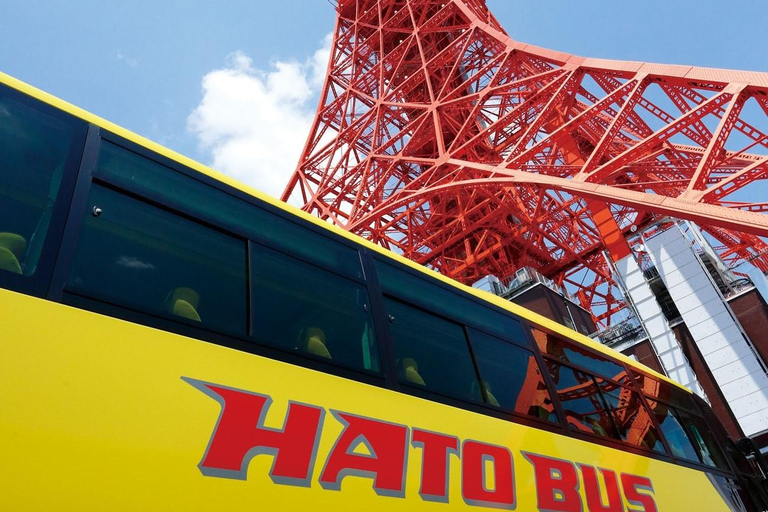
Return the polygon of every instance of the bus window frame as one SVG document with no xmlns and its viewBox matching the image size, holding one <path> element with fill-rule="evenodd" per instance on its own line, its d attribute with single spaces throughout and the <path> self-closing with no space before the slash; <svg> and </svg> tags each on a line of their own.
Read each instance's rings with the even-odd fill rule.
<svg viewBox="0 0 768 512">
<path fill-rule="evenodd" d="M 476 324 L 467 324 L 448 317 L 431 309 L 424 301 L 419 302 L 406 299 L 401 296 L 384 291 L 379 282 L 379 277 L 375 269 L 376 260 L 394 267 L 426 281 L 425 277 L 401 262 L 372 251 L 366 251 L 368 283 L 375 283 L 378 293 L 374 307 L 375 323 L 381 324 L 385 338 L 381 338 L 386 345 L 387 362 L 389 369 L 387 376 L 387 387 L 394 391 L 512 422 L 555 433 L 568 435 L 564 419 L 564 414 L 556 397 L 553 400 L 558 421 L 554 422 L 501 409 L 486 403 L 475 403 L 454 398 L 436 392 L 405 385 L 400 383 L 397 375 L 394 352 L 394 343 L 386 326 L 388 322 L 384 301 L 384 296 L 442 319 L 462 326 L 467 334 L 467 329 L 474 329 L 486 335 L 501 339 L 514 345 L 532 352 L 540 369 L 544 368 L 541 354 L 534 342 L 530 333 L 530 323 L 513 313 L 481 300 L 463 291 L 446 285 L 437 279 L 429 282 L 438 286 L 445 292 L 470 300 L 481 306 L 490 308 L 495 312 L 511 318 L 519 322 L 525 339 L 514 342 L 489 332 Z M 551 398 L 553 385 L 547 371 L 541 370 Z M 474 367 L 476 372 L 478 367 L 470 341 L 468 337 Z M 621 442 L 622 450 L 625 445 Z"/>
<path fill-rule="evenodd" d="M 504 412 L 487 404 L 477 404 L 449 397 L 438 393 L 400 384 L 394 375 L 395 382 L 388 381 L 388 389 L 402 393 L 514 422 L 575 438 L 580 438 L 592 443 L 691 468 L 724 475 L 731 475 L 726 470 L 674 457 L 665 437 L 661 434 L 662 443 L 667 453 L 661 453 L 631 445 L 622 440 L 574 430 L 568 427 L 565 418 L 565 413 L 556 391 L 556 386 L 549 372 L 542 370 L 543 375 L 558 418 L 558 423 L 551 422 L 514 413 Z M 553 335 L 575 345 L 580 349 L 616 363 L 627 372 L 628 384 L 615 383 L 635 391 L 639 395 L 646 410 L 650 409 L 645 395 L 631 376 L 631 367 L 620 359 L 611 357 L 585 344 L 578 343 L 548 328 L 519 317 L 513 313 L 481 300 L 461 290 L 448 286 L 438 279 L 428 281 L 438 286 L 447 292 L 470 300 L 519 321 L 522 325 L 524 334 L 527 338 L 527 346 L 519 342 L 513 344 L 532 351 L 541 369 L 546 368 L 545 357 L 534 340 L 532 329 L 538 329 L 549 335 Z M 464 323 L 448 317 L 431 309 L 424 301 L 412 301 L 392 293 L 384 292 L 378 281 L 378 276 L 371 261 L 371 271 L 367 274 L 369 279 L 375 278 L 378 290 L 382 298 L 386 296 L 451 322 L 475 329 L 491 336 L 499 337 L 474 323 Z M 370 258 L 397 268 L 426 281 L 427 277 L 399 261 L 371 251 Z M 581 366 L 551 358 L 555 363 L 564 364 L 594 376 L 594 372 Z M 385 310 L 381 309 L 376 314 L 380 322 L 387 322 Z M 390 349 L 393 343 L 386 328 L 387 336 L 385 342 Z M 655 417 L 651 415 L 654 426 L 661 433 L 660 426 Z M 394 369 L 394 358 L 388 362 Z M 614 382 L 614 380 L 603 376 L 598 376 Z"/>
<path fill-rule="evenodd" d="M 533 342 L 527 334 L 527 326 L 529 322 L 513 313 L 447 284 L 436 278 L 431 278 L 414 269 L 392 258 L 376 253 L 371 253 L 373 261 L 372 270 L 377 277 L 377 284 L 382 293 L 404 303 L 415 306 L 429 313 L 476 330 L 493 337 L 498 338 L 528 350 L 533 350 Z M 481 324 L 448 317 L 444 314 L 431 308 L 429 304 L 425 301 L 407 299 L 400 295 L 384 292 L 374 268 L 376 261 L 393 267 L 427 283 L 438 287 L 444 292 L 452 295 L 462 300 L 468 300 L 497 314 L 503 315 L 520 323 L 523 339 L 515 340 L 510 337 L 501 337 L 496 333 L 490 331 Z"/>
<path fill-rule="evenodd" d="M 19 275 L 4 271 L 0 272 L 0 287 L 36 297 L 47 297 L 55 271 L 59 249 L 65 234 L 67 219 L 73 203 L 75 189 L 86 145 L 89 126 L 87 122 L 77 117 L 62 111 L 48 104 L 0 83 L 0 97 L 6 97 L 20 104 L 71 126 L 73 131 L 73 135 L 68 158 L 62 171 L 62 175 L 48 228 L 35 272 L 31 275 Z"/>
<path fill-rule="evenodd" d="M 667 455 L 638 448 L 618 440 L 573 432 L 565 426 L 563 409 L 548 371 L 542 371 L 559 421 L 557 423 L 499 410 L 487 404 L 474 404 L 415 389 L 406 390 L 393 379 L 392 346 L 386 327 L 383 304 L 383 293 L 372 264 L 375 258 L 441 288 L 445 291 L 519 321 L 527 338 L 527 347 L 521 339 L 514 343 L 533 352 L 541 369 L 545 367 L 544 359 L 530 332 L 534 328 L 563 337 L 544 327 L 519 317 L 513 313 L 423 274 L 395 259 L 371 250 L 260 199 L 136 143 L 16 91 L 7 89 L 30 105 L 74 120 L 83 130 L 81 158 L 74 170 L 65 171 L 57 202 L 62 198 L 68 198 L 65 211 L 52 222 L 46 245 L 60 242 L 57 259 L 56 245 L 41 260 L 37 276 L 45 283 L 37 292 L 17 290 L 32 295 L 45 296 L 49 299 L 150 327 L 235 349 L 242 352 L 273 359 L 436 402 L 546 431 L 584 439 L 596 444 L 712 473 L 734 476 L 718 468 L 674 458 L 663 436 Z M 255 343 L 247 337 L 225 335 L 94 298 L 75 295 L 64 291 L 64 285 L 72 260 L 84 214 L 102 139 L 114 143 L 194 180 L 218 190 L 265 211 L 358 251 L 360 256 L 371 303 L 374 329 L 379 347 L 384 377 L 374 377 L 370 374 Z M 194 221 L 254 242 L 266 243 L 245 235 L 235 226 L 227 226 L 198 215 L 186 216 Z M 495 337 L 480 325 L 446 319 Z M 313 265 L 335 272 L 319 263 L 307 261 L 299 254 L 280 251 Z M 41 279 L 43 264 L 50 264 L 48 281 Z M 581 348 L 602 357 L 606 356 L 585 344 L 577 344 Z M 437 316 L 428 306 L 404 301 Z M 635 371 L 621 360 L 609 358 L 630 371 Z M 647 405 L 644 394 L 633 381 L 632 385 Z M 135 194 L 144 201 L 151 200 L 148 194 Z M 184 208 L 169 208 L 175 214 L 184 213 Z M 131 191 L 123 187 L 116 188 L 123 193 Z M 65 181 L 69 187 L 69 196 L 65 192 Z M 55 236 L 54 223 L 59 235 Z M 0 279 L 0 286 L 6 286 Z"/>
<path fill-rule="evenodd" d="M 360 282 L 340 274 L 333 269 L 305 259 L 299 255 L 271 247 L 267 244 L 244 235 L 240 228 L 230 231 L 227 227 L 204 216 L 192 215 L 177 204 L 172 204 L 157 195 L 140 193 L 95 175 L 101 141 L 106 140 L 163 165 L 171 171 L 181 172 L 186 178 L 195 180 L 231 195 L 236 189 L 224 183 L 219 182 L 185 166 L 91 124 L 88 129 L 83 155 L 70 208 L 64 223 L 63 238 L 48 295 L 48 299 L 146 326 L 235 349 L 239 351 L 273 359 L 380 387 L 385 387 L 385 376 L 352 368 L 303 354 L 294 353 L 260 343 L 246 333 L 226 333 L 206 328 L 180 318 L 170 318 L 117 303 L 106 297 L 67 289 L 66 284 L 79 241 L 83 216 L 87 213 L 88 199 L 92 184 L 106 187 L 141 202 L 187 219 L 205 227 L 242 240 L 246 243 L 247 270 L 246 275 L 247 326 L 250 330 L 250 243 L 257 243 L 348 280 L 354 281 L 366 287 L 370 296 L 378 293 L 366 279 Z M 360 252 L 363 248 L 336 235 L 325 231 L 302 219 L 293 219 L 282 213 L 281 217 Z M 268 214 L 275 215 L 277 209 L 255 197 L 243 193 L 243 197 L 251 206 L 264 208 Z M 382 360 L 382 374 L 386 363 Z M 374 315 L 374 329 L 377 322 Z M 361 266 L 365 269 L 361 256 Z"/>
<path fill-rule="evenodd" d="M 246 269 L 247 273 L 247 310 L 248 318 L 246 336 L 252 343 L 273 348 L 279 352 L 292 353 L 291 351 L 260 341 L 257 335 L 252 334 L 252 324 L 253 318 L 252 289 L 251 285 L 253 281 L 252 251 L 254 245 L 260 246 L 269 250 L 297 260 L 301 263 L 331 274 L 339 280 L 357 284 L 365 288 L 368 295 L 368 302 L 371 309 L 370 316 L 374 329 L 374 336 L 378 335 L 375 325 L 376 321 L 370 297 L 372 291 L 370 285 L 367 281 L 359 281 L 328 268 L 300 258 L 296 255 L 251 239 L 246 239 L 248 264 Z M 339 363 L 332 359 L 328 359 L 307 353 L 300 353 L 300 355 L 323 364 L 339 368 L 348 369 L 360 374 L 369 376 L 381 380 L 385 380 L 385 370 L 382 362 L 384 355 L 379 338 L 375 337 L 376 347 L 378 353 L 380 368 L 379 372 L 362 368 L 354 368 Z"/>
<path fill-rule="evenodd" d="M 650 378 L 659 381 L 660 386 L 671 386 L 673 385 L 639 369 L 634 368 L 626 365 L 630 373 L 629 374 L 634 385 L 643 396 L 655 401 L 661 402 L 667 405 L 687 412 L 691 414 L 699 414 L 694 405 L 696 394 L 688 391 L 680 391 L 683 393 L 690 393 L 691 399 L 688 404 L 673 403 L 673 401 L 664 399 L 647 394 L 641 389 L 636 379 L 636 375 L 642 375 L 646 378 Z"/>
<path fill-rule="evenodd" d="M 398 303 L 426 315 L 434 317 L 444 322 L 452 324 L 461 329 L 467 346 L 467 351 L 470 357 L 475 378 L 480 384 L 480 377 L 468 335 L 466 326 L 441 314 L 415 304 L 398 296 L 380 291 L 382 297 Z M 475 402 L 454 397 L 436 390 L 412 385 L 402 382 L 399 378 L 396 362 L 393 359 L 390 366 L 394 374 L 394 380 L 397 384 L 399 392 L 406 394 L 417 394 L 420 392 L 440 398 L 436 401 L 444 403 L 446 400 L 458 403 L 483 407 L 487 406 L 485 394 L 481 392 L 481 402 Z M 387 342 L 392 348 L 392 353 L 394 357 L 394 340 L 391 333 L 391 329 L 387 328 Z M 389 314 L 384 307 L 382 318 L 386 318 L 387 323 L 391 323 L 389 319 Z"/>
<path fill-rule="evenodd" d="M 541 366 L 542 362 L 541 355 L 533 348 L 525 348 L 520 345 L 487 333 L 478 330 L 481 334 L 509 344 L 519 349 L 529 351 L 533 356 L 546 387 L 552 401 L 556 420 L 552 421 L 520 413 L 506 409 L 500 406 L 495 406 L 487 402 L 487 391 L 482 381 L 480 386 L 486 406 L 494 410 L 503 412 L 514 417 L 524 419 L 531 419 L 537 422 L 544 424 L 559 426 L 563 425 L 558 408 L 554 403 L 551 393 L 552 386 L 547 378 L 549 373 Z M 478 375 L 482 378 L 482 374 L 475 354 L 475 350 L 473 344 L 473 337 L 472 333 L 475 329 L 472 327 L 464 326 L 466 332 L 469 340 L 471 352 Z M 527 336 L 527 322 L 521 322 Z"/>
<path fill-rule="evenodd" d="M 583 431 L 577 431 L 567 426 L 565 411 L 559 398 L 556 385 L 546 365 L 547 358 L 557 364 L 565 365 L 591 375 L 595 376 L 593 371 L 570 362 L 565 362 L 556 358 L 543 353 L 535 341 L 532 330 L 537 329 L 549 335 L 564 338 L 564 336 L 540 325 L 527 322 L 528 330 L 528 335 L 534 348 L 534 352 L 540 360 L 540 365 L 547 371 L 542 371 L 546 381 L 561 424 L 569 436 L 578 438 L 582 437 L 592 442 L 641 454 L 648 457 L 669 462 L 676 461 L 662 432 L 661 437 L 666 453 L 661 453 L 634 446 L 619 439 L 601 436 Z M 618 385 L 622 385 L 636 392 L 640 397 L 644 407 L 649 411 L 651 410 L 644 394 L 634 379 L 630 378 L 630 384 L 622 384 L 606 377 L 599 376 Z M 601 357 L 609 357 L 590 347 L 582 344 L 577 344 L 580 348 Z M 623 367 L 631 378 L 630 367 L 625 362 L 615 358 L 610 359 Z M 661 432 L 660 427 L 655 417 L 650 415 L 657 432 Z M 566 337 L 565 341 L 570 342 Z"/>
<path fill-rule="evenodd" d="M 283 221 L 291 223 L 301 228 L 308 229 L 314 233 L 360 253 L 362 247 L 346 239 L 296 216 L 285 212 L 267 202 L 255 197 L 182 164 L 106 130 L 101 130 L 101 139 L 166 168 L 202 185 L 209 187 L 246 203 L 251 207 L 262 210 L 268 215 L 278 217 Z M 237 224 L 223 222 L 209 217 L 188 212 L 183 204 L 160 194 L 142 191 L 123 183 L 115 183 L 103 176 L 97 176 L 98 152 L 92 171 L 94 179 L 109 184 L 116 189 L 130 192 L 134 195 L 169 207 L 170 211 L 183 212 L 189 218 L 235 236 L 246 239 L 341 276 L 338 270 L 321 262 L 309 260 L 300 253 L 295 252 L 272 246 L 269 239 Z M 361 280 L 348 276 L 342 276 L 365 285 L 368 275 L 363 268 L 364 275 Z"/>
<path fill-rule="evenodd" d="M 661 455 L 667 458 L 675 458 L 670 448 L 657 420 L 651 409 L 645 396 L 640 389 L 636 388 L 636 382 L 631 380 L 629 384 L 624 384 L 613 379 L 599 375 L 581 366 L 568 362 L 563 361 L 551 356 L 545 355 L 544 359 L 558 365 L 587 374 L 594 379 L 600 379 L 614 385 L 618 388 L 624 388 L 635 393 L 639 398 L 645 410 L 650 413 L 649 416 L 655 428 L 660 435 L 659 437 L 665 450 L 663 454 L 652 450 L 648 450 L 638 447 L 643 453 L 656 454 Z M 598 386 L 601 400 L 617 433 L 620 432 L 613 417 L 613 409 L 609 404 L 602 390 Z M 585 435 L 590 437 L 595 436 L 599 439 L 606 439 L 618 441 L 623 446 L 636 447 L 626 442 L 617 438 L 599 436 L 585 431 L 571 429 L 572 432 Z M 666 404 L 662 401 L 653 399 L 656 401 Z"/>
<path fill-rule="evenodd" d="M 246 300 L 249 289 L 249 274 L 247 265 L 249 253 L 248 246 L 248 240 L 221 228 L 216 225 L 206 223 L 182 211 L 174 209 L 164 203 L 153 200 L 125 189 L 101 178 L 93 177 L 91 183 L 126 197 L 137 203 L 149 206 L 208 229 L 224 235 L 243 244 L 246 261 L 246 271 L 244 277 Z M 197 326 L 204 331 L 216 333 L 230 337 L 240 337 L 244 335 L 234 330 L 227 332 L 206 327 L 204 325 L 182 317 L 168 317 L 115 301 L 107 296 L 96 293 L 79 290 L 75 287 L 69 288 L 65 278 L 62 290 L 64 294 L 76 295 L 87 297 L 133 311 L 144 312 L 151 316 L 155 316 L 159 318 L 166 318 L 172 322 L 184 324 L 191 326 Z M 71 269 L 71 264 L 74 260 L 74 252 L 67 270 Z M 78 238 L 82 230 L 80 225 L 77 232 Z M 244 328 L 249 327 L 247 319 L 245 319 Z"/>
</svg>

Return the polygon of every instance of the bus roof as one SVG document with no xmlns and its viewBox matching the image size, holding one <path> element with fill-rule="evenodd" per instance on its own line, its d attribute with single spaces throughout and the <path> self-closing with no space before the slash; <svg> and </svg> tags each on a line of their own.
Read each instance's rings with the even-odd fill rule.
<svg viewBox="0 0 768 512">
<path fill-rule="evenodd" d="M 682 389 L 691 392 L 688 388 L 642 364 L 579 333 L 530 310 L 485 291 L 467 286 L 394 253 L 363 238 L 324 221 L 300 209 L 283 202 L 271 196 L 139 135 L 8 75 L 0 71 L 0 82 L 8 86 L 104 129 L 199 172 L 207 176 L 257 198 L 293 215 L 300 217 L 314 224 L 339 235 L 380 254 L 396 260 L 422 273 L 506 310 L 539 326 L 561 335 L 657 377 Z"/>
</svg>

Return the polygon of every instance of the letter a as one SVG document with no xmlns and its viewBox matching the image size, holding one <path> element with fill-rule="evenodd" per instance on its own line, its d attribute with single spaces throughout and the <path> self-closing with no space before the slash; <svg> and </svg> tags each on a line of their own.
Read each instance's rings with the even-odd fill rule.
<svg viewBox="0 0 768 512">
<path fill-rule="evenodd" d="M 344 428 L 327 459 L 319 480 L 322 488 L 332 490 L 340 490 L 342 478 L 349 475 L 372 477 L 374 490 L 379 495 L 403 497 L 405 492 L 405 478 L 408 430 L 405 426 L 340 412 L 332 411 L 335 417 L 343 424 Z M 362 444 L 368 453 L 363 454 L 356 451 Z"/>
</svg>

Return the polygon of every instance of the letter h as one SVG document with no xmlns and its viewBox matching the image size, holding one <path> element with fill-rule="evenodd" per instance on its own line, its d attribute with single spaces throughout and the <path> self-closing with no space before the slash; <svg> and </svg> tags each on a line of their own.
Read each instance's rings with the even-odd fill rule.
<svg viewBox="0 0 768 512">
<path fill-rule="evenodd" d="M 322 408 L 290 401 L 283 429 L 266 428 L 263 423 L 272 400 L 269 396 L 217 385 L 183 377 L 184 380 L 220 403 L 221 407 L 220 415 L 199 468 L 204 475 L 242 480 L 246 479 L 248 465 L 251 459 L 260 454 L 272 455 L 274 460 L 269 474 L 274 483 L 288 485 L 309 487 L 312 476 L 324 413 Z"/>
</svg>

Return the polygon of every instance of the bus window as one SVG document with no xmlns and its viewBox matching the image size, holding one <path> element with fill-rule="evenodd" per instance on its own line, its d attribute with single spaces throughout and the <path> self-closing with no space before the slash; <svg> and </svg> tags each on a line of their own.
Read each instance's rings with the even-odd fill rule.
<svg viewBox="0 0 768 512">
<path fill-rule="evenodd" d="M 386 311 L 390 320 L 389 325 L 393 341 L 397 368 L 400 382 L 409 386 L 427 390 L 447 396 L 467 401 L 482 402 L 482 396 L 463 327 L 389 298 L 385 298 Z"/>
<path fill-rule="evenodd" d="M 77 136 L 73 123 L 55 118 L 6 96 L 0 96 L 0 271 L 29 276 L 35 273 L 42 251 L 65 170 L 73 156 L 71 149 Z"/>
<path fill-rule="evenodd" d="M 710 466 L 717 467 L 729 471 L 729 467 L 723 454 L 712 432 L 703 418 L 683 411 L 679 411 L 681 419 L 686 426 L 690 436 L 698 452 L 700 461 Z"/>
<path fill-rule="evenodd" d="M 246 321 L 246 249 L 245 242 L 93 183 L 67 290 L 119 305 L 224 332 L 244 333 Z"/>
<path fill-rule="evenodd" d="M 197 217 L 211 220 L 222 225 L 243 229 L 246 237 L 263 243 L 325 266 L 356 280 L 363 280 L 362 264 L 357 250 L 337 242 L 329 238 L 208 185 L 104 139 L 100 148 L 98 165 L 95 175 L 110 182 L 143 195 L 158 197 Z"/>
<path fill-rule="evenodd" d="M 557 422 L 557 417 L 546 385 L 535 357 L 532 352 L 478 331 L 470 330 L 470 339 L 486 394 L 487 403 L 505 410 L 550 421 Z"/>
<path fill-rule="evenodd" d="M 534 328 L 533 333 L 534 338 L 542 353 L 558 360 L 579 366 L 595 374 L 600 375 L 618 382 L 624 382 L 628 378 L 625 368 L 618 363 L 584 349 L 557 336 Z"/>
<path fill-rule="evenodd" d="M 592 433 L 605 437 L 617 439 L 621 438 L 615 428 L 613 421 L 600 392 L 601 387 L 615 386 L 584 372 L 547 360 L 550 373 L 555 383 L 559 399 L 564 410 L 567 422 L 570 428 L 579 431 Z"/>
<path fill-rule="evenodd" d="M 366 288 L 358 283 L 252 242 L 250 246 L 251 270 L 251 335 L 260 343 L 312 356 L 354 369 L 380 373 L 379 353 L 374 335 L 370 307 Z"/>
<path fill-rule="evenodd" d="M 692 411 L 696 410 L 693 403 L 693 395 L 689 392 L 647 374 L 636 368 L 632 368 L 631 371 L 637 385 L 643 392 L 647 396 L 654 399 L 659 399 L 672 405 L 677 409 L 684 409 Z"/>
<path fill-rule="evenodd" d="M 394 266 L 375 259 L 375 265 L 377 274 L 382 288 L 385 293 L 402 298 L 413 304 L 425 304 L 429 310 L 466 325 L 470 325 L 488 333 L 525 347 L 530 347 L 520 322 L 510 316 L 480 304 L 470 299 L 436 285 L 428 280 L 405 271 Z"/>
<path fill-rule="evenodd" d="M 605 398 L 609 405 L 613 418 L 621 439 L 632 445 L 661 453 L 666 453 L 663 444 L 649 412 L 644 405 L 638 393 L 623 386 L 613 385 L 611 386 L 603 386 L 602 390 Z"/>
<path fill-rule="evenodd" d="M 680 413 L 674 408 L 653 400 L 648 400 L 649 405 L 658 422 L 674 456 L 692 461 L 699 461 L 699 458 L 692 442 L 686 433 Z"/>
<path fill-rule="evenodd" d="M 721 448 L 729 454 L 740 471 L 747 473 L 756 471 L 750 466 L 743 453 L 739 452 L 733 440 L 729 435 L 722 424 L 708 404 L 698 397 L 693 398 L 698 404 L 697 410 L 700 414 L 699 421 L 705 424 L 708 428 L 710 440 L 709 443 L 717 447 L 717 451 L 721 452 Z M 716 463 L 720 468 L 720 462 Z M 723 459 L 722 464 L 726 463 Z"/>
</svg>

